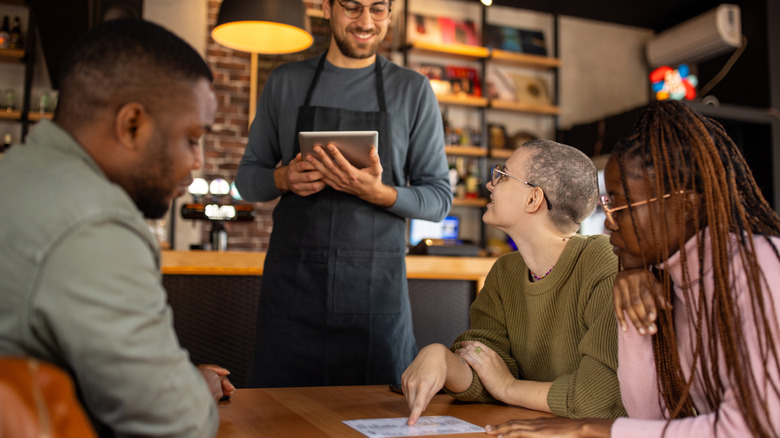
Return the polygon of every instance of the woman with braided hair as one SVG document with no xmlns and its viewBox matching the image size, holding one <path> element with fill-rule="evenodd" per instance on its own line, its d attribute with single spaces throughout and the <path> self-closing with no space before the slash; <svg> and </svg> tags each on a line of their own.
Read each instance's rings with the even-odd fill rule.
<svg viewBox="0 0 780 438">
<path fill-rule="evenodd" d="M 617 144 L 604 172 L 608 196 L 602 200 L 612 244 L 623 265 L 613 289 L 620 334 L 618 374 L 623 402 L 630 418 L 612 419 L 544 419 L 509 422 L 487 428 L 489 434 L 505 437 L 543 436 L 684 437 L 780 436 L 780 323 L 780 220 L 763 197 L 737 147 L 718 123 L 700 115 L 683 102 L 666 101 L 650 105 L 641 115 L 632 134 Z M 625 313 L 634 325 L 627 325 Z"/>
</svg>

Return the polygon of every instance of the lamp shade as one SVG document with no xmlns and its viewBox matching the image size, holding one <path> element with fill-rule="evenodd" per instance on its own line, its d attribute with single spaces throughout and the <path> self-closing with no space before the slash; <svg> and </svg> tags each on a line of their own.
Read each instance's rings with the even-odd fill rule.
<svg viewBox="0 0 780 438">
<path fill-rule="evenodd" d="M 217 43 L 233 49 L 252 53 L 279 54 L 298 52 L 311 46 L 313 38 L 309 30 L 310 26 L 301 0 L 223 0 L 219 12 L 216 26 L 212 31 L 212 36 Z"/>
</svg>

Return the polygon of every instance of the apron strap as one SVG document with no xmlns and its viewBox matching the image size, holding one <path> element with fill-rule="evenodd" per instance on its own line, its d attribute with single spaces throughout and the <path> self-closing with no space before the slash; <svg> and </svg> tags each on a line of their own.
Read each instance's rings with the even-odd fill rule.
<svg viewBox="0 0 780 438">
<path fill-rule="evenodd" d="M 308 89 L 304 104 L 303 106 L 310 106 L 310 102 L 313 91 L 322 71 L 324 67 L 324 63 L 327 53 L 327 49 L 321 56 L 319 61 L 313 78 Z"/>
<path fill-rule="evenodd" d="M 380 65 L 380 59 L 378 55 L 375 62 L 375 67 L 376 87 L 379 109 L 382 113 L 387 111 L 384 88 L 383 74 Z M 324 64 L 327 53 L 327 49 L 321 56 L 316 68 L 314 76 L 309 86 L 303 106 L 310 106 L 310 101 L 315 87 L 324 68 Z"/>
<path fill-rule="evenodd" d="M 379 106 L 379 110 L 382 112 L 387 112 L 386 106 L 385 95 L 384 89 L 382 68 L 380 66 L 380 60 L 379 56 L 376 57 L 375 66 L 376 83 L 377 91 L 377 95 Z"/>
</svg>

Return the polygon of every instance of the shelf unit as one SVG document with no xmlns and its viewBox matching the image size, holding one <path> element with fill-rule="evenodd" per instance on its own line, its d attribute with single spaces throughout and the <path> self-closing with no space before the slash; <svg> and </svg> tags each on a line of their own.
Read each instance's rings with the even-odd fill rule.
<svg viewBox="0 0 780 438">
<path fill-rule="evenodd" d="M 4 49 L 0 48 L 0 62 L 8 64 L 16 64 L 23 68 L 26 60 L 25 56 L 26 54 L 24 49 Z M 22 116 L 25 108 L 19 109 L 18 104 L 20 103 L 24 104 L 25 98 L 17 98 L 16 101 L 17 108 L 13 110 L 8 110 L 6 107 L 0 108 L 0 120 L 18 122 L 22 122 Z M 4 90 L 9 84 L 0 84 Z M 0 1 L 0 5 L 5 4 L 4 2 Z"/>
<path fill-rule="evenodd" d="M 23 89 L 21 97 L 16 99 L 17 109 L 10 111 L 0 108 L 0 120 L 19 122 L 21 126 L 21 138 L 14 141 L 24 140 L 32 123 L 45 118 L 52 118 L 52 113 L 40 113 L 31 111 L 31 104 L 33 80 L 36 58 L 37 36 L 35 18 L 26 0 L 0 0 L 0 15 L 6 15 L 5 5 L 17 9 L 21 7 L 27 9 L 27 22 L 24 31 L 24 49 L 0 49 L 0 62 L 23 65 L 24 71 Z M 0 83 L 0 88 L 6 89 L 12 84 Z"/>
<path fill-rule="evenodd" d="M 438 43 L 427 41 L 407 41 L 400 49 L 403 56 L 403 65 L 410 66 L 410 57 L 425 57 L 479 64 L 478 70 L 482 90 L 487 90 L 485 78 L 488 66 L 506 66 L 542 72 L 552 72 L 551 105 L 541 105 L 494 99 L 482 96 L 437 94 L 437 99 L 441 107 L 458 107 L 478 111 L 479 124 L 482 134 L 482 145 L 445 145 L 445 151 L 448 156 L 458 156 L 479 159 L 483 194 L 485 181 L 490 167 L 488 163 L 504 161 L 512 154 L 513 148 L 491 148 L 488 144 L 488 112 L 497 111 L 517 114 L 523 117 L 554 117 L 553 124 L 557 128 L 557 118 L 561 111 L 557 104 L 557 72 L 562 62 L 554 56 L 546 56 L 492 49 L 487 47 L 459 44 Z M 452 208 L 479 208 L 483 211 L 489 201 L 484 197 L 477 198 L 454 198 Z M 486 40 L 487 7 L 481 6 L 481 25 L 482 41 Z M 403 24 L 408 24 L 412 13 L 409 6 L 410 0 L 404 0 Z M 479 215 L 481 246 L 486 247 L 486 232 Z M 552 31 L 557 34 L 557 16 L 551 15 L 553 25 Z M 407 39 L 406 25 L 401 38 Z M 557 53 L 554 45 L 550 53 Z"/>
<path fill-rule="evenodd" d="M 0 61 L 5 62 L 10 62 L 14 63 L 18 62 L 20 63 L 24 62 L 25 51 L 22 49 L 0 49 Z"/>
</svg>

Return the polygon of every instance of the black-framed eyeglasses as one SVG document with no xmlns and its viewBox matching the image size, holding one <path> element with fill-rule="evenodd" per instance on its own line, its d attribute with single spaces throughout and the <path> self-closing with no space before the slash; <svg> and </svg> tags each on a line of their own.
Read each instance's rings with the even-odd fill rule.
<svg viewBox="0 0 780 438">
<path fill-rule="evenodd" d="M 657 201 L 660 199 L 665 199 L 670 197 L 674 194 L 684 194 L 686 191 L 678 191 L 678 192 L 666 194 L 659 198 L 653 198 L 628 204 L 613 208 L 611 199 L 607 196 L 604 195 L 600 196 L 600 202 L 601 206 L 604 211 L 611 230 L 618 230 L 619 228 L 615 217 L 615 213 L 630 207 L 635 207 L 647 204 Z"/>
<path fill-rule="evenodd" d="M 346 16 L 351 19 L 357 19 L 362 15 L 365 8 L 368 8 L 370 17 L 375 21 L 383 21 L 389 17 L 391 9 L 389 4 L 384 2 L 377 2 L 370 5 L 364 5 L 358 1 L 352 0 L 347 1 L 337 0 L 342 7 Z"/>
<path fill-rule="evenodd" d="M 505 170 L 504 166 L 500 164 L 496 164 L 491 170 L 491 183 L 493 187 L 502 181 L 503 177 L 507 177 L 513 179 L 517 181 L 525 184 L 533 188 L 537 188 L 542 190 L 543 196 L 547 204 L 548 210 L 552 209 L 551 203 L 541 187 L 526 181 L 520 179 L 508 174 Z"/>
</svg>

